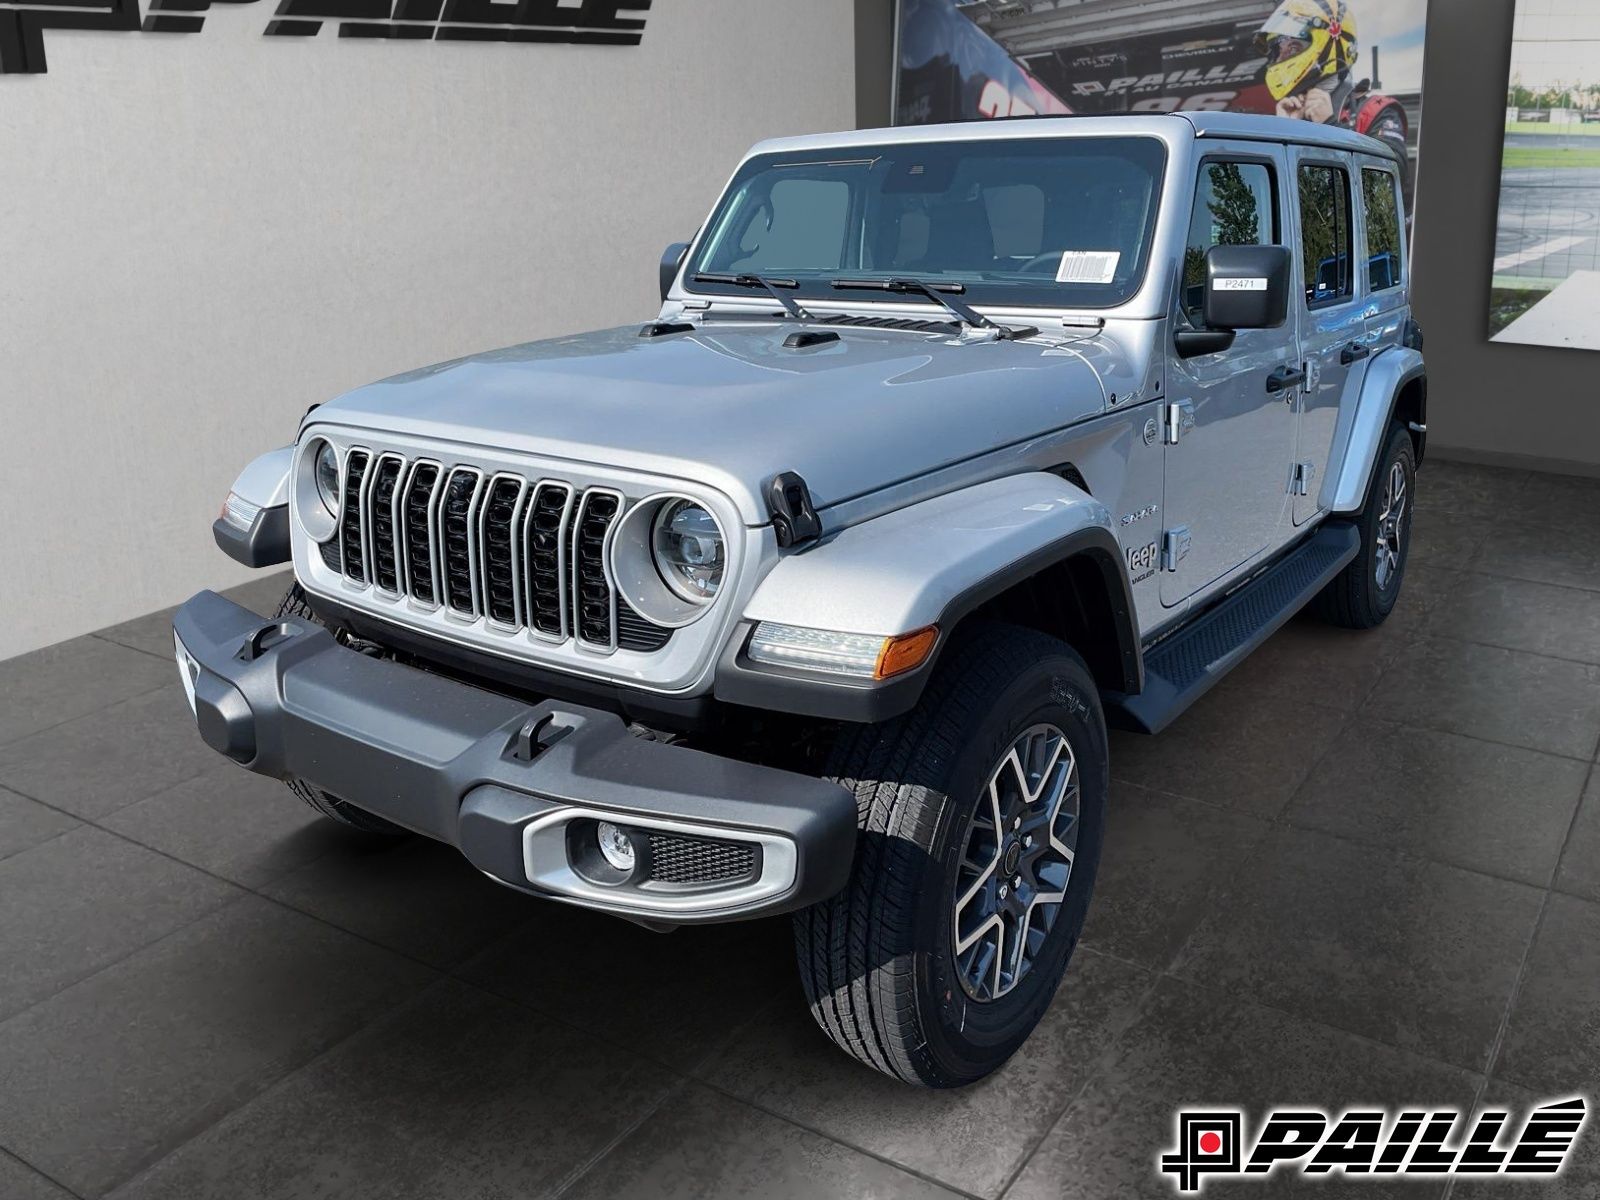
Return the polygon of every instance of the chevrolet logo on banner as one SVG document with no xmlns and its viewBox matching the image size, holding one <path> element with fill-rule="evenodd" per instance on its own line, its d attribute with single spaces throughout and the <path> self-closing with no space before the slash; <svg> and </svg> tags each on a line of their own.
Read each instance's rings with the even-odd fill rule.
<svg viewBox="0 0 1600 1200">
<path fill-rule="evenodd" d="M 336 24 L 339 37 L 634 46 L 642 41 L 645 18 L 626 14 L 647 12 L 652 0 L 585 0 L 578 6 L 556 0 L 282 0 L 264 32 L 266 36 L 293 37 L 316 36 L 326 24 Z M 82 29 L 186 34 L 200 32 L 212 4 L 250 4 L 260 0 L 150 0 L 148 15 L 140 17 L 139 0 L 0 0 L 0 73 L 45 73 L 44 31 L 48 29 Z"/>
</svg>

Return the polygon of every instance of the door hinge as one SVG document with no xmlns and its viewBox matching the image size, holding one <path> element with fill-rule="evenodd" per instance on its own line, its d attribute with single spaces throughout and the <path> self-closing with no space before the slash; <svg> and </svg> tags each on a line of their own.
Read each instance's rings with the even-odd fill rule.
<svg viewBox="0 0 1600 1200">
<path fill-rule="evenodd" d="M 1167 530 L 1163 533 L 1161 556 L 1161 570 L 1171 572 L 1177 570 L 1179 564 L 1189 553 L 1192 543 L 1192 538 L 1189 528 L 1185 526 Z"/>
<path fill-rule="evenodd" d="M 1311 492 L 1311 484 L 1315 474 L 1316 467 L 1313 461 L 1301 461 L 1295 463 L 1292 469 L 1289 490 L 1292 495 L 1301 496 L 1308 496 Z"/>
<path fill-rule="evenodd" d="M 1195 414 L 1193 401 L 1185 399 L 1171 402 L 1165 405 L 1163 426 L 1164 430 L 1163 440 L 1166 445 L 1175 445 L 1179 442 L 1181 435 L 1195 426 Z"/>
</svg>

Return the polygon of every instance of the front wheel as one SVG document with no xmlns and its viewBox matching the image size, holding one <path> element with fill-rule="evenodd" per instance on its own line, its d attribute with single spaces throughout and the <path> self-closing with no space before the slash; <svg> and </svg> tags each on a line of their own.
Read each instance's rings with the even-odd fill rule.
<svg viewBox="0 0 1600 1200">
<path fill-rule="evenodd" d="M 893 721 L 847 732 L 835 749 L 830 774 L 857 796 L 859 832 L 854 869 L 844 892 L 795 916 L 799 967 L 813 1015 L 830 1039 L 862 1062 L 901 1080 L 936 1087 L 964 1086 L 996 1070 L 1020 1047 L 1048 1008 L 1082 930 L 1098 862 L 1108 786 L 1106 733 L 1097 687 L 1081 658 L 1062 642 L 1031 630 L 986 623 L 949 650 L 915 711 Z"/>
</svg>

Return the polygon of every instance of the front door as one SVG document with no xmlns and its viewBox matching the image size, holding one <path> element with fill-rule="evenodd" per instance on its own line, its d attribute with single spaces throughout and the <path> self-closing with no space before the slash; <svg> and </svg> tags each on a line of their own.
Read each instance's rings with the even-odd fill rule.
<svg viewBox="0 0 1600 1200">
<path fill-rule="evenodd" d="M 1301 369 L 1294 317 L 1281 329 L 1240 331 L 1229 350 L 1185 359 L 1174 356 L 1169 374 L 1165 456 L 1165 526 L 1161 600 L 1168 607 L 1179 604 L 1275 544 L 1289 512 L 1289 474 L 1293 458 L 1298 385 L 1274 386 Z M 1287 159 L 1282 147 L 1221 143 L 1201 161 L 1180 290 L 1172 318 L 1177 329 L 1201 326 L 1206 252 L 1213 245 L 1284 244 Z"/>
<path fill-rule="evenodd" d="M 1300 309 L 1302 345 L 1309 381 L 1298 402 L 1302 406 L 1294 471 L 1293 521 L 1296 526 L 1318 515 L 1318 500 L 1339 414 L 1348 392 L 1352 406 L 1364 379 L 1370 350 L 1357 263 L 1351 156 L 1320 147 L 1293 148 L 1297 223 L 1302 254 L 1303 299 L 1290 305 Z"/>
</svg>

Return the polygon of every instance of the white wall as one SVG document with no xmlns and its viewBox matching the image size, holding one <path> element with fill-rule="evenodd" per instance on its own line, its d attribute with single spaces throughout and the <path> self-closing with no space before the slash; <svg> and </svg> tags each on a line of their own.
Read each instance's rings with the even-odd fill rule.
<svg viewBox="0 0 1600 1200">
<path fill-rule="evenodd" d="M 377 377 L 480 349 L 653 316 L 657 260 L 666 243 L 692 235 L 745 147 L 761 137 L 854 126 L 853 8 L 849 0 L 656 0 L 639 48 L 337 40 L 330 24 L 314 39 L 263 38 L 268 4 L 215 5 L 197 35 L 46 31 L 47 75 L 0 75 L 0 592 L 0 659 L 178 602 L 201 587 L 231 585 L 249 576 L 215 549 L 209 526 L 237 469 L 258 452 L 288 442 L 306 406 Z"/>
</svg>

